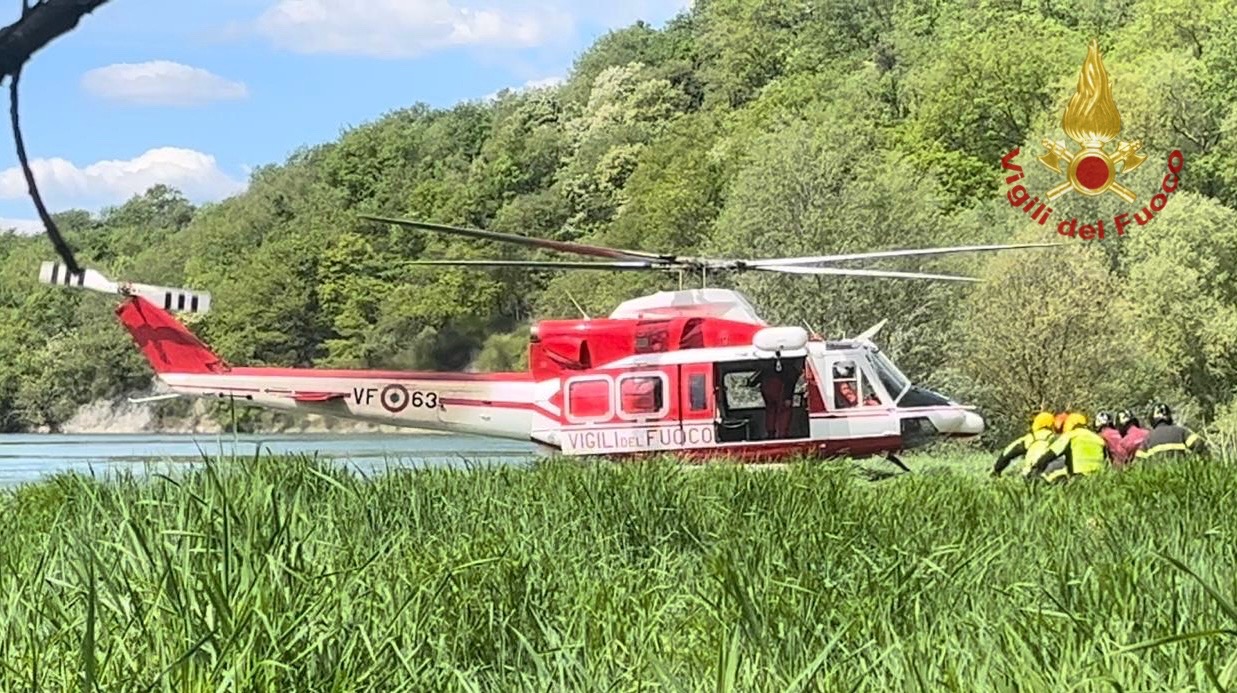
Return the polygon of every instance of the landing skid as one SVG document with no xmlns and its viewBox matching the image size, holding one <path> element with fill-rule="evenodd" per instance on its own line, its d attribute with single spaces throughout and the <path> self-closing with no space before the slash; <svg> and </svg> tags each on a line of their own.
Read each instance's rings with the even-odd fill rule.
<svg viewBox="0 0 1237 693">
<path fill-rule="evenodd" d="M 893 478 L 901 475 L 899 473 L 887 468 L 878 468 L 856 464 L 855 467 L 858 473 L 869 481 L 875 482 Z M 886 453 L 884 459 L 900 469 L 904 473 L 910 473 L 911 471 L 896 455 Z"/>
<path fill-rule="evenodd" d="M 886 457 L 887 460 L 899 468 L 906 473 L 910 473 L 911 471 L 895 454 L 889 453 Z"/>
</svg>

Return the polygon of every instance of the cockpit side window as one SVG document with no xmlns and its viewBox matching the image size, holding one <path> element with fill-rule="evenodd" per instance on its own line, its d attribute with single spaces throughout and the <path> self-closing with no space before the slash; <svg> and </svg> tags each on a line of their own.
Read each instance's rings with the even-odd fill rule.
<svg viewBox="0 0 1237 693">
<path fill-rule="evenodd" d="M 881 402 L 867 374 L 852 360 L 838 361 L 833 365 L 833 395 L 836 409 L 845 409 L 866 406 L 880 406 Z"/>
<path fill-rule="evenodd" d="M 910 382 L 892 362 L 884 354 L 877 350 L 871 350 L 871 362 L 880 380 L 889 396 L 896 402 L 910 386 Z"/>
</svg>

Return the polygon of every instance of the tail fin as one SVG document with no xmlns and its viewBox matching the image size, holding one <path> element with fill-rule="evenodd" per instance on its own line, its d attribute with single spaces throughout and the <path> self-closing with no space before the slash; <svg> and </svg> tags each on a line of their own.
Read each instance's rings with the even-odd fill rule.
<svg viewBox="0 0 1237 693">
<path fill-rule="evenodd" d="M 201 374 L 226 372 L 230 367 L 171 315 L 141 296 L 132 296 L 115 311 L 157 374 L 186 373 Z"/>
</svg>

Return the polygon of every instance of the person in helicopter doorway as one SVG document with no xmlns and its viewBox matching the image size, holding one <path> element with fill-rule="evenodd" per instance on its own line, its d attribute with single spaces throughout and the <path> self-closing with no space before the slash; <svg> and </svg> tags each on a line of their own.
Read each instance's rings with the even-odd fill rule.
<svg viewBox="0 0 1237 693">
<path fill-rule="evenodd" d="M 781 439 L 789 437 L 793 410 L 793 400 L 795 391 L 802 373 L 800 368 L 792 362 L 779 359 L 764 364 L 748 381 L 749 386 L 759 386 L 765 407 L 765 439 Z"/>
<path fill-rule="evenodd" d="M 859 394 L 857 390 L 858 378 L 854 366 L 849 364 L 834 364 L 834 391 L 836 408 L 841 409 L 859 406 Z M 869 392 L 863 402 L 864 406 L 878 406 L 880 402 L 873 393 Z"/>
</svg>

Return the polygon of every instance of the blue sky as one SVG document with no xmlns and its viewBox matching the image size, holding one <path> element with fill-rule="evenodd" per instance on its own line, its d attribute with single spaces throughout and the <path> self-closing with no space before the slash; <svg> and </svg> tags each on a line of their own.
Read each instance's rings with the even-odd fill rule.
<svg viewBox="0 0 1237 693">
<path fill-rule="evenodd" d="M 657 26 L 687 7 L 690 0 L 631 0 L 615 4 L 577 0 L 165 0 L 111 0 L 35 56 L 23 71 L 20 96 L 23 134 L 39 185 L 52 211 L 78 207 L 94 211 L 120 202 L 160 181 L 178 187 L 196 202 L 215 200 L 243 190 L 250 166 L 281 162 L 299 146 L 333 140 L 343 130 L 420 101 L 439 107 L 487 96 L 503 88 L 546 83 L 564 76 L 579 53 L 606 31 L 643 19 Z M 7 126 L 0 136 L 0 227 L 37 228 Z"/>
</svg>

